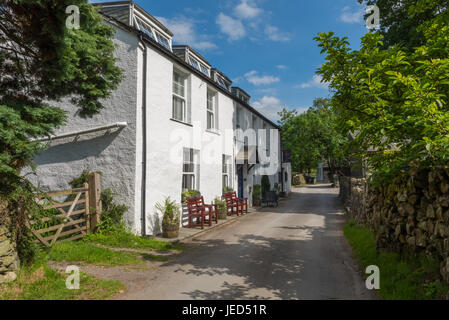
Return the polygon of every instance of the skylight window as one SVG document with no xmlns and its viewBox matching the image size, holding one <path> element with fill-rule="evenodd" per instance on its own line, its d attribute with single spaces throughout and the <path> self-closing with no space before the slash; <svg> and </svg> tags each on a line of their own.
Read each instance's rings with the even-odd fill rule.
<svg viewBox="0 0 449 320">
<path fill-rule="evenodd" d="M 201 72 L 208 76 L 209 76 L 209 72 L 208 68 L 207 68 L 202 64 L 200 65 L 201 69 Z"/>
<path fill-rule="evenodd" d="M 148 36 L 154 40 L 155 40 L 155 38 L 152 29 L 146 25 L 141 21 L 137 19 L 137 24 L 140 31 L 141 31 Z"/>
<path fill-rule="evenodd" d="M 196 69 L 200 71 L 201 71 L 200 68 L 199 64 L 194 58 L 190 57 L 189 60 L 191 65 Z"/>
<path fill-rule="evenodd" d="M 165 37 L 160 34 L 161 33 L 156 32 L 156 35 L 158 43 L 165 47 L 167 49 L 171 51 L 171 48 L 169 42 Z"/>
<path fill-rule="evenodd" d="M 189 59 L 190 65 L 199 71 L 208 76 L 209 76 L 209 72 L 208 68 L 207 68 L 201 63 L 194 58 L 193 57 L 189 57 Z"/>
<path fill-rule="evenodd" d="M 225 89 L 228 90 L 228 88 L 223 78 L 219 76 L 217 76 L 217 80 L 219 85 Z"/>
</svg>

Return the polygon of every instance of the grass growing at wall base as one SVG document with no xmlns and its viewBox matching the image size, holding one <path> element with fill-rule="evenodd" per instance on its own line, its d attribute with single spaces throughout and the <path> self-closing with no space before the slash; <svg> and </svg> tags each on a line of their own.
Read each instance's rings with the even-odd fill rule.
<svg viewBox="0 0 449 320">
<path fill-rule="evenodd" d="M 375 235 L 367 228 L 358 226 L 351 220 L 344 229 L 344 233 L 353 249 L 355 255 L 364 271 L 369 265 L 375 265 L 379 267 L 380 271 L 380 289 L 378 293 L 382 299 L 389 300 L 401 300 L 444 299 L 449 290 L 449 285 L 442 282 L 439 270 L 439 262 L 435 259 L 430 258 L 423 255 L 406 259 L 401 258 L 400 254 L 391 252 L 377 252 L 376 247 Z"/>
<path fill-rule="evenodd" d="M 143 238 L 135 235 L 125 230 L 114 230 L 105 233 L 91 234 L 83 238 L 83 241 L 90 243 L 95 243 L 110 247 L 119 248 L 128 248 L 135 249 L 152 250 L 164 252 L 173 251 L 183 251 L 184 247 L 179 244 L 174 244 L 169 242 L 161 241 L 154 239 Z"/>
</svg>

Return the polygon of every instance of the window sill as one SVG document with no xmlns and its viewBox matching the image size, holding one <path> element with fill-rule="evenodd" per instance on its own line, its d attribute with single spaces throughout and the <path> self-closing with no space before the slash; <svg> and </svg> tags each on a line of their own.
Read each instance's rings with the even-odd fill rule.
<svg viewBox="0 0 449 320">
<path fill-rule="evenodd" d="M 204 130 L 209 133 L 217 135 L 221 135 L 221 132 L 218 130 L 208 129 Z"/>
<path fill-rule="evenodd" d="M 169 119 L 174 122 L 175 122 L 191 127 L 193 127 L 193 125 L 189 123 L 185 122 L 172 118 Z"/>
</svg>

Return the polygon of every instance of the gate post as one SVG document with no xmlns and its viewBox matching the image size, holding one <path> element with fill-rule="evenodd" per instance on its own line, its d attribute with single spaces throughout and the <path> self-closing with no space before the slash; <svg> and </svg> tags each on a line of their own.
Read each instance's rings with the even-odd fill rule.
<svg viewBox="0 0 449 320">
<path fill-rule="evenodd" d="M 102 209 L 101 196 L 101 192 L 100 173 L 91 173 L 88 178 L 89 188 L 89 209 L 91 215 L 90 228 L 91 232 L 95 232 L 98 224 L 99 224 L 101 217 Z"/>
</svg>

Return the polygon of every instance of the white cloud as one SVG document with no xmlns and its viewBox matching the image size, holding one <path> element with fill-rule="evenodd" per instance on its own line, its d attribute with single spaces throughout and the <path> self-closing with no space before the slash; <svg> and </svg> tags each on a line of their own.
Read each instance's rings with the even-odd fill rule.
<svg viewBox="0 0 449 320">
<path fill-rule="evenodd" d="M 342 12 L 340 16 L 340 20 L 343 22 L 348 23 L 358 23 L 362 21 L 363 21 L 364 12 L 363 9 L 359 9 L 355 11 L 351 11 L 351 7 L 347 6 L 342 9 Z"/>
<path fill-rule="evenodd" d="M 280 78 L 278 77 L 266 75 L 264 76 L 259 76 L 257 71 L 253 70 L 245 74 L 244 76 L 248 82 L 252 84 L 257 86 L 262 85 L 267 85 L 280 82 Z"/>
<path fill-rule="evenodd" d="M 263 10 L 259 8 L 253 3 L 248 0 L 242 0 L 240 4 L 234 8 L 234 15 L 239 18 L 242 19 L 252 19 L 256 18 L 262 14 Z"/>
<path fill-rule="evenodd" d="M 269 39 L 273 41 L 284 42 L 288 41 L 291 39 L 291 35 L 287 33 L 280 31 L 278 27 L 267 25 L 265 28 L 265 33 L 268 38 Z"/>
<path fill-rule="evenodd" d="M 217 18 L 216 22 L 219 26 L 222 33 L 226 34 L 228 36 L 228 40 L 231 41 L 237 40 L 242 38 L 246 35 L 246 31 L 244 26 L 241 21 L 233 18 L 229 16 L 222 13 L 220 13 Z"/>
<path fill-rule="evenodd" d="M 328 87 L 328 85 L 325 81 L 323 84 L 322 80 L 322 76 L 318 75 L 314 75 L 312 79 L 312 80 L 309 81 L 301 84 L 297 86 L 294 87 L 299 88 L 303 88 L 301 89 L 308 88 L 313 88 L 311 87 L 318 88 L 327 89 Z"/>
<path fill-rule="evenodd" d="M 271 120 L 275 122 L 280 119 L 279 115 L 277 113 L 281 111 L 285 107 L 282 103 L 281 100 L 275 97 L 271 96 L 265 96 L 259 100 L 254 102 L 252 105 L 253 107 L 264 115 Z"/>
<path fill-rule="evenodd" d="M 275 67 L 281 70 L 286 70 L 289 68 L 285 65 L 278 65 Z"/>
<path fill-rule="evenodd" d="M 218 48 L 215 44 L 207 40 L 207 36 L 202 35 L 198 35 L 195 30 L 195 24 L 194 20 L 181 16 L 170 19 L 162 17 L 157 17 L 157 19 L 169 29 L 173 32 L 174 36 L 174 41 L 179 44 L 185 44 L 199 50 L 208 50 Z"/>
</svg>

